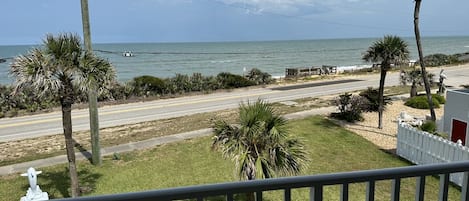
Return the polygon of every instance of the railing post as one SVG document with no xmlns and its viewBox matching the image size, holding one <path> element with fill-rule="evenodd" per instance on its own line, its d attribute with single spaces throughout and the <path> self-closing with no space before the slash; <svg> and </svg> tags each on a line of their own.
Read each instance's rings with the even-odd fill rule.
<svg viewBox="0 0 469 201">
<path fill-rule="evenodd" d="M 234 199 L 233 198 L 233 194 L 230 193 L 230 194 L 225 195 L 227 196 L 226 199 L 228 201 L 233 201 Z"/>
<path fill-rule="evenodd" d="M 340 198 L 341 201 L 348 201 L 349 189 L 349 184 L 347 183 L 345 183 L 341 185 Z"/>
<path fill-rule="evenodd" d="M 401 182 L 400 178 L 395 178 L 397 179 L 392 180 L 392 184 L 391 197 L 391 201 L 399 201 L 400 199 L 400 186 Z"/>
<path fill-rule="evenodd" d="M 461 201 L 469 201 L 469 195 L 468 197 L 469 188 L 469 184 L 468 186 L 469 180 L 469 172 L 464 172 L 463 175 L 463 179 L 461 187 Z"/>
<path fill-rule="evenodd" d="M 318 186 L 314 186 L 310 188 L 310 201 L 322 201 L 323 199 L 323 186 L 321 185 L 316 185 Z"/>
<path fill-rule="evenodd" d="M 448 197 L 448 193 L 449 177 L 450 176 L 448 172 L 447 174 L 440 174 L 439 193 L 439 201 L 447 201 Z"/>
<path fill-rule="evenodd" d="M 372 180 L 367 182 L 366 195 L 366 201 L 374 201 L 375 187 L 375 181 Z"/>
<path fill-rule="evenodd" d="M 258 191 L 257 193 L 256 191 L 256 201 L 262 201 L 263 197 L 262 199 L 263 195 L 262 197 L 262 191 Z"/>
<path fill-rule="evenodd" d="M 284 191 L 284 201 L 291 201 L 291 189 L 290 188 L 286 188 Z"/>
<path fill-rule="evenodd" d="M 419 176 L 421 177 L 417 177 L 416 182 L 416 195 L 415 200 L 418 201 L 424 201 L 425 184 L 425 176 Z"/>
</svg>

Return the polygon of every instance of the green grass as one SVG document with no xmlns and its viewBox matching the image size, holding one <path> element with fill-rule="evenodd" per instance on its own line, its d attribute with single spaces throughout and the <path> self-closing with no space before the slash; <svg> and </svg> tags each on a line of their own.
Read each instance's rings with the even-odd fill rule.
<svg viewBox="0 0 469 201">
<path fill-rule="evenodd" d="M 85 161 L 79 161 L 78 166 L 81 185 L 88 191 L 87 195 L 93 195 L 131 192 L 172 187 L 213 183 L 221 182 L 236 181 L 232 162 L 222 158 L 220 153 L 210 150 L 211 141 L 210 136 L 186 141 L 163 145 L 152 149 L 121 154 L 121 160 L 114 160 L 110 157 L 106 157 L 101 167 L 94 167 Z M 302 175 L 307 175 L 336 172 L 404 166 L 409 164 L 388 153 L 384 152 L 371 143 L 324 118 L 316 116 L 307 119 L 291 121 L 289 125 L 292 133 L 303 139 L 310 154 L 310 160 Z M 38 178 L 41 189 L 48 192 L 53 199 L 68 196 L 68 174 L 65 164 L 46 168 L 40 168 L 43 172 Z M 26 179 L 18 175 L 0 176 L 0 200 L 17 200 L 24 195 L 28 185 Z M 414 179 L 403 179 L 401 190 L 401 200 L 412 200 L 415 187 Z M 376 200 L 389 200 L 390 181 L 377 182 L 376 191 Z M 426 189 L 426 200 L 437 200 L 438 184 L 436 179 L 428 178 Z M 350 188 L 350 200 L 364 200 L 365 184 L 352 184 Z M 325 200 L 339 200 L 338 187 L 325 187 L 324 192 Z M 293 200 L 307 200 L 308 193 L 307 189 L 292 190 Z M 282 195 L 281 191 L 265 192 L 265 199 L 270 200 L 279 200 Z M 455 188 L 450 188 L 450 200 L 456 200 L 459 193 Z"/>
</svg>

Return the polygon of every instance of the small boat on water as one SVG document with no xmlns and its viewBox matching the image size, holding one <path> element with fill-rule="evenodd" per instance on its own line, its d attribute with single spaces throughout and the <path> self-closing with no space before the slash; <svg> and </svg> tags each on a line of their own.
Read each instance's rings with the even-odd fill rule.
<svg viewBox="0 0 469 201">
<path fill-rule="evenodd" d="M 6 62 L 6 59 L 0 58 L 0 63 L 2 63 Z"/>
<path fill-rule="evenodd" d="M 134 56 L 132 52 L 130 51 L 126 51 L 122 53 L 122 56 L 126 57 L 130 57 Z"/>
</svg>

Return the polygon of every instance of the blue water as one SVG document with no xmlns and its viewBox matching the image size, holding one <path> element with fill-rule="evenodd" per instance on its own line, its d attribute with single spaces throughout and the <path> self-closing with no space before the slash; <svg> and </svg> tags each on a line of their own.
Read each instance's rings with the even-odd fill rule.
<svg viewBox="0 0 469 201">
<path fill-rule="evenodd" d="M 171 77 L 178 73 L 183 74 L 191 74 L 198 71 L 204 75 L 215 75 L 221 72 L 229 72 L 237 74 L 243 74 L 244 69 L 248 70 L 255 67 L 267 72 L 275 76 L 283 76 L 286 68 L 328 65 L 334 65 L 345 68 L 357 66 L 370 65 L 360 60 L 363 53 L 377 38 L 366 38 L 364 39 L 338 39 L 316 40 L 280 41 L 250 42 L 224 42 L 202 43 L 135 43 L 113 44 L 94 44 L 93 49 L 101 56 L 108 59 L 116 69 L 119 81 L 124 82 L 140 75 L 151 75 L 159 77 Z M 437 53 L 451 54 L 469 52 L 469 37 L 429 37 L 422 40 L 425 55 Z M 11 58 L 25 53 L 34 46 L 22 46 L 0 46 L 0 58 Z M 8 84 L 12 82 L 12 78 L 8 77 L 9 64 L 13 59 L 8 59 L 7 63 L 0 63 L 0 84 Z M 405 38 L 409 45 L 412 60 L 417 60 L 417 53 L 414 40 L 410 38 Z M 130 51 L 134 52 L 134 57 L 123 57 L 121 52 Z"/>
</svg>

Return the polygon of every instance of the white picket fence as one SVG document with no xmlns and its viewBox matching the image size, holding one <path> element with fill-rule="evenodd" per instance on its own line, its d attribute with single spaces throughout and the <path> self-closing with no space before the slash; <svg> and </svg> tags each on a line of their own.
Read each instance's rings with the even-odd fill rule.
<svg viewBox="0 0 469 201">
<path fill-rule="evenodd" d="M 467 160 L 469 159 L 469 148 L 442 138 L 417 129 L 403 122 L 398 122 L 397 145 L 397 149 L 396 151 L 398 155 L 410 161 L 415 164 L 449 163 L 448 162 Z M 463 177 L 463 173 L 455 173 L 450 175 L 450 180 L 461 187 Z"/>
</svg>

